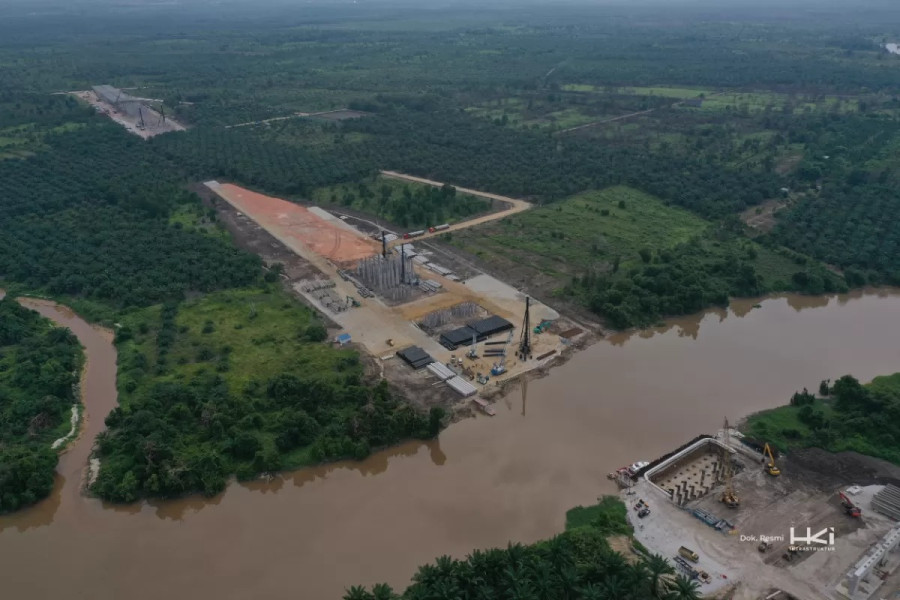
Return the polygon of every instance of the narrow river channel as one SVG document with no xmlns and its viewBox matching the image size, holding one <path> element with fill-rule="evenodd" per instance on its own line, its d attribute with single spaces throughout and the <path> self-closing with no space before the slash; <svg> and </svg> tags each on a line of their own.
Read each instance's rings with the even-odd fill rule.
<svg viewBox="0 0 900 600">
<path fill-rule="evenodd" d="M 734 421 L 752 412 L 785 403 L 794 390 L 851 372 L 862 380 L 900 370 L 900 290 L 875 290 L 831 297 L 782 297 L 734 302 L 731 308 L 670 321 L 667 327 L 613 336 L 578 354 L 544 378 L 528 383 L 526 398 L 518 388 L 497 403 L 498 416 L 473 418 L 453 425 L 433 443 L 410 443 L 375 455 L 360 463 L 342 463 L 290 473 L 269 483 L 233 484 L 219 497 L 113 507 L 80 495 L 78 483 L 93 439 L 115 399 L 115 356 L 108 333 L 92 328 L 66 310 L 47 303 L 28 303 L 77 334 L 89 355 L 86 385 L 87 429 L 60 461 L 59 486 L 50 499 L 28 510 L 0 519 L 0 590 L 9 598 L 159 599 L 338 599 L 347 586 L 385 581 L 401 588 L 419 565 L 441 554 L 463 555 L 472 548 L 534 541 L 562 530 L 565 510 L 613 490 L 604 475 L 614 468 L 641 459 L 649 460 L 700 433 L 713 431 L 726 415 Z"/>
</svg>

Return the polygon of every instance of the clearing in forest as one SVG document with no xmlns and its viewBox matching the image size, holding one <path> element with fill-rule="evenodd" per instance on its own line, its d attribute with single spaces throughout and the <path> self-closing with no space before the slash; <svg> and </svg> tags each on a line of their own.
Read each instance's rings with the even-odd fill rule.
<svg viewBox="0 0 900 600">
<path fill-rule="evenodd" d="M 671 247 L 703 232 L 709 226 L 708 222 L 683 209 L 668 206 L 654 197 L 624 186 L 618 186 L 598 191 L 589 191 L 555 203 L 454 235 L 454 243 L 487 261 L 501 265 L 527 265 L 544 273 L 556 276 L 585 272 L 593 267 L 610 264 L 619 256 L 622 265 L 640 260 L 639 253 L 642 249 L 656 250 Z"/>
<path fill-rule="evenodd" d="M 446 223 L 455 223 L 476 215 L 486 213 L 492 209 L 494 201 L 459 192 L 451 186 L 435 186 L 414 181 L 404 180 L 381 175 L 353 183 L 341 184 L 320 188 L 313 191 L 312 198 L 317 205 L 341 207 L 363 212 L 385 220 L 407 230 L 424 229 Z"/>
<path fill-rule="evenodd" d="M 223 184 L 209 181 L 206 185 L 238 210 L 244 213 L 291 248 L 299 244 L 334 263 L 351 262 L 374 255 L 380 250 L 380 245 L 320 209 L 310 209 L 285 200 L 260 194 L 232 184 Z"/>
</svg>

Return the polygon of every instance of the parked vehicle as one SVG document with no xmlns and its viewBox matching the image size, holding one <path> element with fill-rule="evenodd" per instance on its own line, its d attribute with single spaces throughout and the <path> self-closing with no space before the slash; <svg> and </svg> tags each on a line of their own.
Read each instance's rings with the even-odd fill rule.
<svg viewBox="0 0 900 600">
<path fill-rule="evenodd" d="M 681 546 L 678 551 L 679 555 L 695 563 L 699 561 L 699 555 L 692 550 L 684 546 Z"/>
</svg>

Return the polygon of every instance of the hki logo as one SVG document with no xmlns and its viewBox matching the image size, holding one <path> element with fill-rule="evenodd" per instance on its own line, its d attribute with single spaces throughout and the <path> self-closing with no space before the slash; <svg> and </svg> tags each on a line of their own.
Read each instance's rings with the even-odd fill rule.
<svg viewBox="0 0 900 600">
<path fill-rule="evenodd" d="M 795 547 L 799 544 L 803 544 L 807 546 L 817 545 L 825 548 L 814 548 L 816 547 L 805 548 L 808 550 L 828 550 L 833 549 L 834 543 L 834 527 L 827 527 L 813 535 L 810 527 L 806 527 L 806 536 L 798 536 L 794 527 L 790 527 L 790 546 Z M 796 548 L 799 550 L 802 548 Z"/>
</svg>

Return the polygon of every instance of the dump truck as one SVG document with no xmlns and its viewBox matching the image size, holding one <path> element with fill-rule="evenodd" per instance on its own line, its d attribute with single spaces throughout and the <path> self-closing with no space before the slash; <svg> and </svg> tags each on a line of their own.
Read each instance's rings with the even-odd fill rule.
<svg viewBox="0 0 900 600">
<path fill-rule="evenodd" d="M 681 546 L 678 551 L 679 555 L 695 563 L 699 561 L 699 555 L 692 550 L 684 546 Z"/>
</svg>

